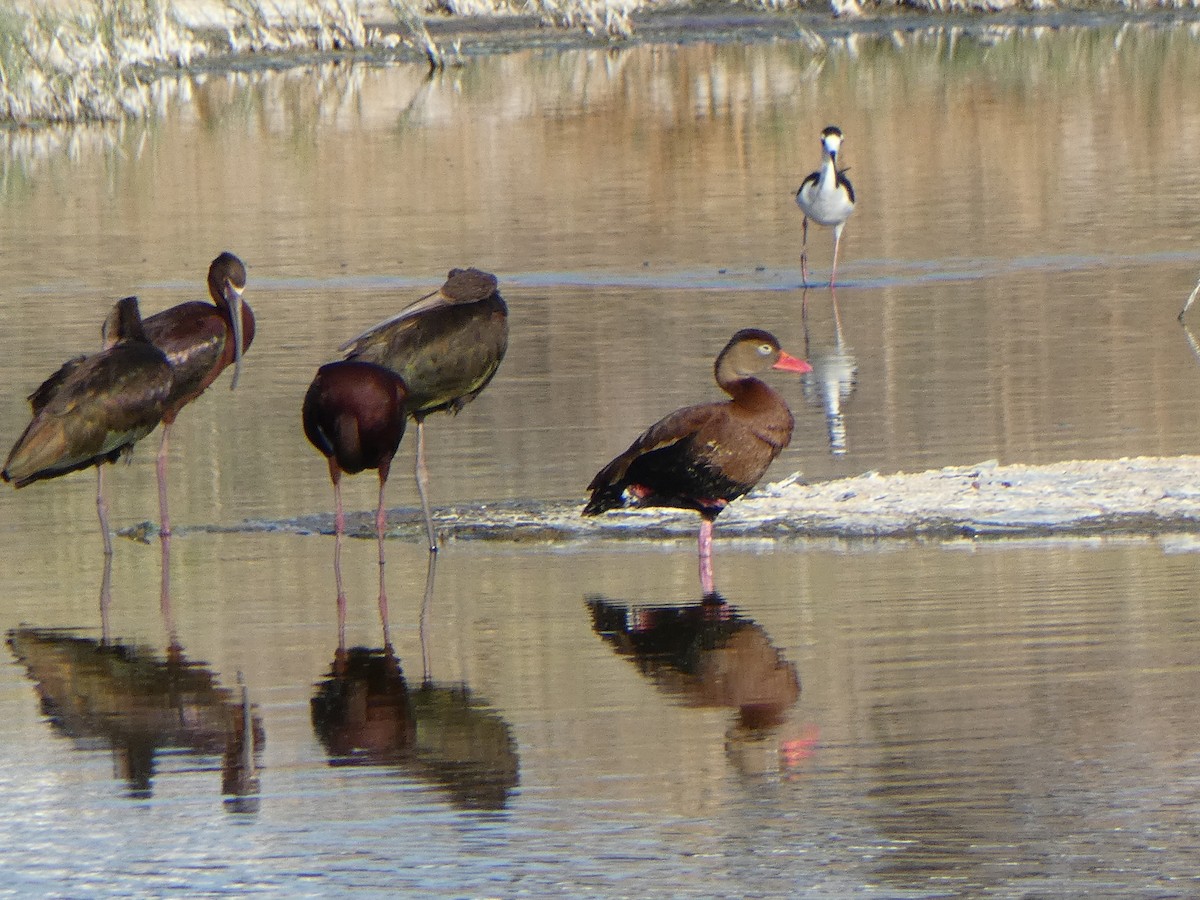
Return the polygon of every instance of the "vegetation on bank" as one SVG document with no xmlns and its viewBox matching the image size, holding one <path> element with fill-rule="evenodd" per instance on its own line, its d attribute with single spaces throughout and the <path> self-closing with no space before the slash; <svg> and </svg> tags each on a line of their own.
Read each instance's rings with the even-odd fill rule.
<svg viewBox="0 0 1200 900">
<path fill-rule="evenodd" d="M 689 9 L 688 0 L 378 0 L 370 7 L 371 23 L 364 16 L 364 0 L 212 0 L 219 24 L 194 24 L 180 13 L 196 4 L 163 0 L 66 0 L 57 6 L 45 5 L 48 0 L 31 0 L 38 5 L 0 7 L 0 122 L 18 126 L 115 120 L 145 115 L 154 107 L 150 85 L 163 71 L 185 69 L 204 58 L 369 51 L 373 53 L 422 54 L 434 69 L 446 64 L 447 54 L 430 33 L 429 21 L 460 17 L 534 16 L 543 25 L 584 31 L 604 40 L 622 40 L 635 35 L 634 14 L 665 9 Z M 1200 0 L 907 0 L 739 0 L 743 5 L 770 10 L 803 9 L 829 2 L 833 15 L 848 17 L 902 8 L 933 12 L 1060 8 L 1173 9 L 1200 7 Z"/>
</svg>

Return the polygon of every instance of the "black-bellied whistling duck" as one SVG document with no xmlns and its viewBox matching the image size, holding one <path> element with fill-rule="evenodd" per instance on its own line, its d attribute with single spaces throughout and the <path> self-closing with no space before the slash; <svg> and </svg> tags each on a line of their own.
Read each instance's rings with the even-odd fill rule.
<svg viewBox="0 0 1200 900">
<path fill-rule="evenodd" d="M 705 595 L 713 591 L 711 543 L 714 520 L 729 503 L 752 489 L 792 438 L 793 419 L 787 404 L 773 389 L 754 376 L 771 368 L 799 373 L 811 371 L 809 364 L 784 352 L 774 336 L 759 329 L 745 329 L 734 334 L 715 361 L 715 379 L 731 399 L 685 407 L 670 414 L 642 433 L 626 450 L 601 469 L 588 486 L 591 496 L 582 513 L 593 516 L 621 506 L 664 506 L 696 510 L 702 517 L 699 539 L 700 575 Z"/>
<path fill-rule="evenodd" d="M 345 621 L 345 601 L 340 568 L 341 542 L 346 527 L 340 488 L 341 473 L 355 474 L 366 469 L 377 468 L 379 477 L 379 497 L 375 520 L 379 553 L 380 579 L 380 612 L 386 627 L 387 603 L 384 585 L 384 537 L 386 528 L 385 489 L 391 463 L 405 431 L 407 391 L 403 382 L 394 372 L 381 366 L 359 361 L 340 361 L 324 365 L 318 371 L 305 396 L 302 413 L 304 431 L 309 440 L 327 459 L 335 496 L 335 576 L 338 588 L 339 628 Z"/>
<path fill-rule="evenodd" d="M 136 442 L 150 433 L 162 418 L 172 386 L 173 373 L 163 353 L 147 340 L 135 297 L 125 297 L 114 306 L 103 326 L 104 349 L 100 352 L 68 361 L 29 396 L 33 418 L 11 450 L 0 477 L 20 488 L 35 481 L 59 476 L 91 466 L 98 467 L 97 507 L 107 557 L 113 554 L 103 487 L 103 462 L 113 462 L 123 453 L 128 453 Z"/>
<path fill-rule="evenodd" d="M 407 412 L 417 423 L 416 480 L 425 519 L 430 552 L 437 551 L 437 540 L 427 496 L 428 478 L 424 446 L 424 418 L 437 411 L 458 412 L 489 384 L 505 355 L 508 337 L 507 310 L 494 275 L 472 268 L 452 269 L 444 286 L 340 347 L 348 359 L 372 362 L 386 367 L 400 375 L 408 390 Z"/>
<path fill-rule="evenodd" d="M 251 307 L 242 300 L 247 279 L 244 263 L 231 252 L 222 252 L 210 265 L 207 281 L 212 303 L 192 301 L 174 306 L 147 318 L 144 323 L 147 336 L 166 356 L 174 371 L 174 385 L 163 415 L 163 430 L 157 461 L 161 536 L 169 538 L 171 531 L 168 510 L 167 483 L 168 444 L 172 425 L 182 408 L 202 394 L 231 363 L 235 367 L 230 390 L 236 387 L 240 373 L 242 355 L 250 346 L 255 334 L 255 320 Z"/>
<path fill-rule="evenodd" d="M 844 171 L 837 168 L 837 158 L 843 138 L 841 130 L 835 126 L 829 126 L 822 131 L 821 140 L 823 156 L 821 168 L 809 174 L 796 192 L 795 201 L 804 214 L 801 262 L 803 284 L 807 287 L 807 231 L 810 218 L 819 224 L 833 228 L 834 244 L 830 284 L 831 290 L 835 285 L 840 238 L 846 222 L 854 209 L 855 203 L 854 189 Z"/>
</svg>

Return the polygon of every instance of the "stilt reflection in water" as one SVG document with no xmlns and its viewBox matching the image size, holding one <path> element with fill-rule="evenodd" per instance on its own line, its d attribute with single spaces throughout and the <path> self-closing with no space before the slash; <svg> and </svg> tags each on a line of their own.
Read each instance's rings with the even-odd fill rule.
<svg viewBox="0 0 1200 900">
<path fill-rule="evenodd" d="M 782 656 L 762 627 L 729 604 L 718 594 L 711 594 L 698 601 L 679 604 L 644 604 L 591 596 L 583 598 L 592 616 L 592 629 L 661 690 L 691 707 L 736 709 L 736 716 L 726 734 L 726 752 L 738 769 L 757 769 L 764 746 L 778 767 L 790 768 L 812 755 L 816 742 L 814 726 L 790 727 L 788 714 L 800 699 L 801 685 L 796 667 Z"/>
<path fill-rule="evenodd" d="M 478 699 L 464 683 L 440 684 L 431 677 L 427 642 L 437 556 L 430 553 L 421 622 L 423 677 L 419 688 L 410 689 L 390 641 L 381 648 L 354 647 L 347 649 L 340 639 L 328 677 L 318 684 L 310 705 L 314 731 L 330 758 L 330 766 L 387 765 L 444 791 L 455 806 L 469 810 L 502 810 L 519 781 L 519 759 L 510 727 L 494 710 Z"/>
<path fill-rule="evenodd" d="M 221 756 L 222 792 L 232 798 L 231 811 L 252 811 L 257 806 L 257 756 L 265 742 L 261 719 L 253 713 L 244 684 L 238 697 L 220 685 L 216 674 L 202 663 L 191 661 L 173 636 L 165 652 L 108 638 L 107 632 L 99 639 L 87 637 L 78 629 L 23 626 L 9 631 L 7 644 L 35 686 L 43 712 L 52 727 L 74 741 L 81 750 L 95 749 L 98 744 L 112 748 L 115 771 L 126 781 L 131 798 L 151 797 L 158 756 L 167 751 L 181 751 L 197 757 Z M 107 603 L 107 570 L 101 605 Z"/>
<path fill-rule="evenodd" d="M 812 372 L 804 375 L 802 379 L 803 391 L 806 401 L 823 409 L 831 453 L 835 456 L 845 455 L 848 451 L 847 427 L 843 405 L 857 388 L 857 361 L 852 349 L 844 340 L 840 312 L 835 293 L 831 303 L 834 327 L 834 342 L 832 346 L 824 345 L 813 346 L 810 334 L 809 319 L 806 310 L 802 313 L 805 349 L 805 357 L 812 366 Z"/>
</svg>

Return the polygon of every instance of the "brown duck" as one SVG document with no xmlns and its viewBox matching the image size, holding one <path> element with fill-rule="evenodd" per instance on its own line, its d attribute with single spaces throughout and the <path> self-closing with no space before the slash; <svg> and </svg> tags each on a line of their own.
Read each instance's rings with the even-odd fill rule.
<svg viewBox="0 0 1200 900">
<path fill-rule="evenodd" d="M 428 478 L 424 445 L 424 420 L 428 414 L 440 411 L 456 413 L 482 392 L 494 376 L 506 352 L 508 336 L 507 309 L 494 275 L 472 268 L 452 269 L 444 286 L 341 346 L 347 359 L 376 363 L 400 375 L 408 391 L 407 412 L 417 423 L 416 480 L 425 519 L 430 552 L 437 551 L 437 541 L 427 496 Z"/>
<path fill-rule="evenodd" d="M 136 297 L 125 297 L 114 306 L 103 326 L 104 349 L 98 353 L 69 360 L 28 397 L 34 416 L 11 450 L 0 476 L 18 488 L 43 479 L 52 478 L 95 465 L 98 471 L 97 506 L 107 556 L 112 552 L 103 487 L 103 462 L 113 462 L 154 429 L 164 414 L 173 383 L 172 371 L 163 353 L 146 339 Z"/>
<path fill-rule="evenodd" d="M 243 352 L 249 349 L 255 333 L 254 313 L 242 297 L 247 280 L 245 267 L 241 260 L 231 252 L 223 252 L 210 263 L 207 281 L 212 303 L 192 301 L 177 305 L 147 318 L 144 323 L 146 335 L 166 356 L 174 372 L 174 384 L 163 415 L 163 431 L 157 461 L 161 533 L 164 538 L 170 535 L 167 495 L 168 444 L 172 425 L 182 408 L 200 396 L 231 363 L 235 367 L 230 388 L 237 386 Z"/>
<path fill-rule="evenodd" d="M 785 401 L 756 375 L 771 368 L 800 373 L 811 371 L 809 364 L 784 352 L 775 337 L 763 330 L 745 329 L 734 334 L 715 361 L 715 379 L 731 399 L 685 407 L 670 414 L 642 433 L 626 450 L 601 469 L 587 487 L 591 494 L 582 515 L 596 515 L 622 506 L 662 506 L 696 510 L 701 516 L 699 547 L 701 581 L 705 594 L 712 593 L 711 540 L 714 520 L 729 503 L 752 489 L 792 438 L 793 418 Z"/>
</svg>

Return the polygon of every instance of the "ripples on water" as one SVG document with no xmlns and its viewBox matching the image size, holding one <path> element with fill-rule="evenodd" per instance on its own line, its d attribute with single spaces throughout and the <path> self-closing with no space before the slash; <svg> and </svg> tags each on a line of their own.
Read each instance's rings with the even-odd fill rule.
<svg viewBox="0 0 1200 900">
<path fill-rule="evenodd" d="M 594 469 L 666 410 L 712 396 L 711 358 L 736 327 L 762 325 L 815 363 L 812 377 L 776 382 L 797 414 L 797 437 L 770 477 L 802 469 L 813 478 L 944 465 L 1194 452 L 1197 360 L 1173 317 L 1194 283 L 1200 65 L 1188 27 L 859 37 L 824 54 L 790 43 L 498 55 L 427 81 L 416 70 L 355 67 L 178 79 L 165 90 L 163 120 L 91 132 L 5 135 L 2 314 L 9 331 L 0 432 L 16 435 L 26 418 L 23 395 L 66 354 L 95 346 L 99 307 L 134 291 L 148 312 L 201 295 L 204 266 L 224 246 L 246 258 L 260 331 L 236 394 L 219 383 L 175 427 L 172 510 L 181 527 L 164 586 L 155 548 L 119 540 L 104 622 L 92 479 L 81 475 L 33 487 L 0 502 L 11 662 L 2 672 L 5 885 L 28 895 L 330 894 L 363 891 L 458 896 L 842 896 L 1187 895 L 1195 872 L 1195 555 L 1177 542 L 917 543 L 717 541 L 718 606 L 699 597 L 692 537 L 637 543 L 452 543 L 442 556 L 426 610 L 426 559 L 418 540 L 388 542 L 389 628 L 379 621 L 373 542 L 348 542 L 346 642 L 339 643 L 328 539 L 236 528 L 329 512 L 326 468 L 299 433 L 299 402 L 315 368 L 344 340 L 440 282 L 451 264 L 495 269 L 513 314 L 511 351 L 493 385 L 456 419 L 429 420 L 434 503 L 441 506 L 577 504 Z M 817 132 L 832 120 L 840 124 L 861 205 L 846 230 L 837 305 L 819 289 L 799 316 L 798 216 L 790 194 L 816 162 Z M 112 472 L 113 521 L 129 526 L 155 515 L 152 450 Z M 388 492 L 399 519 L 415 510 L 406 443 Z M 348 480 L 349 506 L 366 511 L 375 491 L 370 478 Z M 817 229 L 811 251 L 820 278 L 829 234 Z"/>
</svg>

